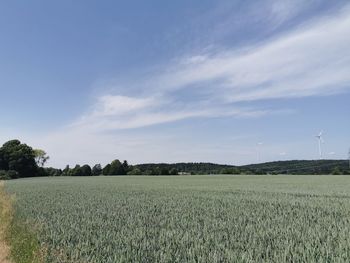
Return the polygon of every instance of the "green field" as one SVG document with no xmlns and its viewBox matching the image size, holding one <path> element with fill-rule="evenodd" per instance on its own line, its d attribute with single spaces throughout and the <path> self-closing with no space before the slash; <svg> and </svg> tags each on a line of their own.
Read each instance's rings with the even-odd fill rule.
<svg viewBox="0 0 350 263">
<path fill-rule="evenodd" d="M 37 233 L 42 246 L 47 249 L 46 262 L 237 262 L 350 262 L 350 177 L 344 176 L 184 176 L 160 177 L 124 176 L 125 177 L 51 178 L 20 179 L 6 182 L 6 190 L 16 196 L 15 208 L 18 216 L 28 222 Z"/>
</svg>

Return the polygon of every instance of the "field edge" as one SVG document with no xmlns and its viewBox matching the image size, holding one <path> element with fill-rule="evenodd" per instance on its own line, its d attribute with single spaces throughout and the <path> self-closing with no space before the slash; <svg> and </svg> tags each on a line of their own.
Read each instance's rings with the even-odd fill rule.
<svg viewBox="0 0 350 263">
<path fill-rule="evenodd" d="M 0 228 L 0 263 L 39 263 L 43 262 L 43 250 L 40 246 L 37 238 L 33 231 L 31 231 L 27 224 L 16 215 L 14 205 L 15 200 L 13 196 L 8 195 L 5 190 L 5 186 L 3 181 L 0 181 L 0 219 L 1 223 Z"/>
</svg>

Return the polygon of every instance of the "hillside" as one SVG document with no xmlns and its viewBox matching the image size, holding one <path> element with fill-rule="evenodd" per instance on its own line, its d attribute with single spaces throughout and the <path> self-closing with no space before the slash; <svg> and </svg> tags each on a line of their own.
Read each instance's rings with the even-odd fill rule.
<svg viewBox="0 0 350 263">
<path fill-rule="evenodd" d="M 248 174 L 349 174 L 349 164 L 348 160 L 292 160 L 288 161 L 280 161 L 237 166 L 209 163 L 176 163 L 172 164 L 160 163 L 139 164 L 134 166 L 143 172 L 152 174 L 152 171 L 170 170 L 174 169 L 180 172 L 196 174 L 241 174 L 239 173 Z"/>
</svg>

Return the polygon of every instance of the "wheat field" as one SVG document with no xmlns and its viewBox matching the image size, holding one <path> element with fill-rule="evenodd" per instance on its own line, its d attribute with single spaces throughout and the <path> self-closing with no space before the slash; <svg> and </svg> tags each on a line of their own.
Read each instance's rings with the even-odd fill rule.
<svg viewBox="0 0 350 263">
<path fill-rule="evenodd" d="M 6 182 L 5 188 L 7 192 L 15 196 L 15 210 L 17 215 L 36 231 L 41 246 L 47 251 L 46 262 L 237 262 L 347 262 L 350 258 L 350 176 L 213 176 L 160 176 L 155 177 L 135 176 L 120 176 L 80 178 L 40 178 L 15 180 Z"/>
</svg>

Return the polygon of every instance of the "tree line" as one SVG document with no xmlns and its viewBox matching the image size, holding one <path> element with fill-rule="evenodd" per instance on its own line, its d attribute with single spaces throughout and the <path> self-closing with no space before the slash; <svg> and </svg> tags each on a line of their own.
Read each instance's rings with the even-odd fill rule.
<svg viewBox="0 0 350 263">
<path fill-rule="evenodd" d="M 169 169 L 156 167 L 149 169 L 141 169 L 137 166 L 129 165 L 127 161 L 125 160 L 122 162 L 117 159 L 111 162 L 103 167 L 99 164 L 95 164 L 92 168 L 87 164 L 83 165 L 84 166 L 77 165 L 71 169 L 68 164 L 63 170 L 52 168 L 46 168 L 47 174 L 49 176 L 88 176 L 111 175 L 115 176 L 122 175 L 178 175 L 178 171 L 174 168 Z"/>
<path fill-rule="evenodd" d="M 103 167 L 101 164 L 97 164 L 91 167 L 87 164 L 81 166 L 78 164 L 73 167 L 66 166 L 64 169 L 60 169 L 49 167 L 50 168 L 44 167 L 45 163 L 49 160 L 49 157 L 44 150 L 38 149 L 34 149 L 26 144 L 22 143 L 18 140 L 10 140 L 2 145 L 0 149 L 0 180 L 21 178 L 28 177 L 57 176 L 88 176 L 111 175 L 177 175 L 178 171 L 174 168 L 170 169 L 156 167 L 149 169 L 141 169 L 137 166 L 129 165 L 126 159 L 122 162 L 117 159 L 108 164 Z"/>
<path fill-rule="evenodd" d="M 301 174 L 333 174 L 337 175 L 346 174 L 350 174 L 349 164 L 347 160 L 316 160 L 310 161 L 306 160 L 282 161 L 240 166 L 225 165 L 209 163 L 178 163 L 172 164 L 160 163 L 131 165 L 125 160 L 122 162 L 116 159 L 103 167 L 100 163 L 91 167 L 87 164 L 70 167 L 67 165 L 64 169 L 50 168 L 44 167 L 49 158 L 45 151 L 40 149 L 34 149 L 26 144 L 22 143 L 18 140 L 10 140 L 2 145 L 0 149 L 0 180 L 5 179 L 11 179 L 27 177 L 52 176 L 88 176 L 111 175 L 168 175 L 191 174 Z"/>
</svg>

